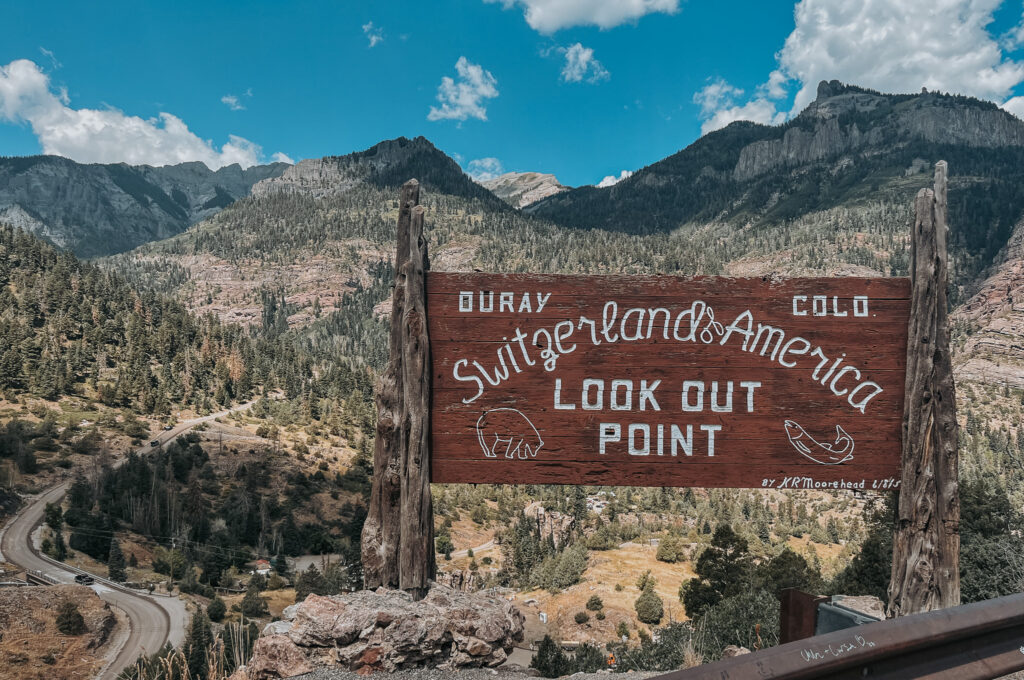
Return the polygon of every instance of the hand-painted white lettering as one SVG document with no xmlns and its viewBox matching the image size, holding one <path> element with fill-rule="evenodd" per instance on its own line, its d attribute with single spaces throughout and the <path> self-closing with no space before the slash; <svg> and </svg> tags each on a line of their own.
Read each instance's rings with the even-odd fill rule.
<svg viewBox="0 0 1024 680">
<path fill-rule="evenodd" d="M 746 310 L 736 317 L 736 318 L 729 326 L 725 327 L 725 331 L 720 340 L 719 344 L 724 346 L 731 336 L 732 332 L 738 332 L 744 336 L 742 344 L 742 349 L 747 352 L 747 344 L 751 335 L 753 335 L 753 317 L 750 311 Z M 745 325 L 741 327 L 740 321 L 745 319 Z"/>
<path fill-rule="evenodd" d="M 527 366 L 533 366 L 536 362 L 531 359 L 525 340 L 528 336 L 518 328 L 512 339 L 518 343 L 523 358 Z"/>
<path fill-rule="evenodd" d="M 755 381 L 741 381 L 740 386 L 747 389 L 747 401 L 746 399 L 747 412 L 749 413 L 754 411 L 754 389 L 761 387 L 761 382 Z"/>
<path fill-rule="evenodd" d="M 809 341 L 799 336 L 787 338 L 784 328 L 756 321 L 750 309 L 741 312 L 727 326 L 715 320 L 714 311 L 702 301 L 695 301 L 674 316 L 669 308 L 630 308 L 620 317 L 618 303 L 610 299 L 603 306 L 601 324 L 582 315 L 577 321 L 563 320 L 548 328 L 540 328 L 533 331 L 531 344 L 539 349 L 540 358 L 545 371 L 554 371 L 561 356 L 575 351 L 579 344 L 566 342 L 586 324 L 590 327 L 589 336 L 581 339 L 594 345 L 656 339 L 658 334 L 667 340 L 669 320 L 673 320 L 672 337 L 675 341 L 726 344 L 735 332 L 742 336 L 741 349 L 779 363 L 784 368 L 795 368 L 801 365 L 796 357 L 805 355 L 818 361 L 811 372 L 812 378 L 838 396 L 847 395 L 849 404 L 864 414 L 868 402 L 884 390 L 877 384 L 869 380 L 858 384 L 852 390 L 838 387 L 840 377 L 849 374 L 859 381 L 864 374 L 854 366 L 844 366 L 845 354 L 837 358 L 827 356 L 821 347 L 813 347 Z M 506 336 L 496 353 L 497 364 L 491 374 L 478 362 L 461 359 L 459 366 L 474 365 L 483 380 L 462 375 L 457 378 L 465 382 L 475 382 L 486 390 L 486 384 L 496 386 L 508 379 L 510 373 L 520 373 L 536 364 L 526 341 L 529 336 L 518 327 L 511 339 Z M 703 411 L 704 382 L 687 381 L 682 395 L 684 411 Z M 479 312 L 493 311 L 495 293 L 482 290 L 479 294 Z M 509 313 L 514 306 L 515 294 L 503 292 L 498 294 L 500 312 Z M 726 386 L 726 402 L 719 403 L 717 391 L 712 395 L 712 410 L 719 412 L 731 407 L 731 386 Z M 649 403 L 653 410 L 659 410 L 651 385 L 650 393 L 640 392 L 639 401 L 642 411 Z M 867 316 L 868 296 L 856 296 L 854 304 L 854 316 Z M 794 296 L 794 314 L 806 315 L 807 296 Z M 460 294 L 460 309 L 471 308 L 477 297 L 463 290 Z M 814 296 L 816 309 L 828 312 L 828 296 Z M 833 296 L 832 314 L 841 317 L 849 313 L 839 307 L 838 296 Z M 543 308 L 552 294 L 536 293 L 537 304 Z M 866 390 L 872 392 L 858 401 L 855 396 Z M 748 405 L 752 403 L 753 388 L 748 388 Z M 621 410 L 632 410 L 632 396 L 630 392 L 629 407 Z M 523 294 L 523 300 L 531 300 L 529 294 Z M 692 391 L 698 392 L 692 399 L 688 394 Z"/>
<path fill-rule="evenodd" d="M 721 425 L 701 425 L 700 429 L 707 433 L 708 442 L 707 445 L 707 454 L 710 458 L 714 456 L 715 444 L 715 433 L 721 431 L 722 427 Z"/>
<path fill-rule="evenodd" d="M 711 409 L 713 412 L 726 413 L 732 412 L 733 406 L 732 402 L 733 388 L 733 381 L 726 381 L 726 395 L 724 404 L 719 404 L 718 394 L 719 390 L 719 381 L 712 381 L 711 386 Z"/>
<path fill-rule="evenodd" d="M 645 456 L 650 454 L 650 427 L 646 424 L 634 423 L 629 425 L 628 430 L 628 451 L 629 455 L 638 456 Z M 642 446 L 636 446 L 636 435 L 638 432 L 642 434 L 643 440 Z"/>
<path fill-rule="evenodd" d="M 636 341 L 644 338 L 644 318 L 647 310 L 640 308 L 630 308 L 624 313 L 621 325 L 621 336 L 623 341 Z M 635 315 L 637 317 L 635 323 L 635 328 L 630 332 L 629 327 L 633 322 L 630 321 L 630 317 Z"/>
<path fill-rule="evenodd" d="M 677 449 L 681 448 L 685 456 L 692 456 L 693 450 L 693 425 L 686 425 L 685 430 L 685 437 L 677 424 L 671 424 L 671 456 L 677 456 Z"/>
<path fill-rule="evenodd" d="M 699 412 L 703 410 L 704 406 L 704 381 L 687 380 L 683 382 L 682 391 L 682 411 L 687 412 Z M 696 399 L 695 403 L 691 403 L 689 396 L 690 390 L 696 388 Z"/>
<path fill-rule="evenodd" d="M 599 454 L 606 454 L 606 445 L 609 443 L 621 442 L 621 425 L 617 423 L 601 423 L 599 429 Z"/>
<path fill-rule="evenodd" d="M 463 398 L 462 402 L 466 404 L 472 403 L 484 393 L 484 386 L 482 381 L 476 375 L 464 376 L 460 375 L 459 370 L 461 366 L 467 366 L 469 362 L 465 359 L 459 359 L 453 366 L 453 376 L 457 381 L 469 382 L 471 381 L 477 383 L 477 391 L 475 395 L 469 398 Z"/>
<path fill-rule="evenodd" d="M 849 391 L 845 388 L 840 391 L 836 389 L 836 384 L 841 377 L 847 372 L 856 373 L 856 377 L 855 380 L 860 380 L 861 372 L 857 369 L 851 366 L 844 366 L 833 378 L 830 383 L 829 386 L 832 392 L 837 396 L 842 396 Z"/>
<path fill-rule="evenodd" d="M 669 340 L 669 328 L 671 320 L 671 314 L 669 310 L 660 306 L 659 308 L 650 308 L 647 310 L 648 314 L 648 326 L 645 339 L 649 339 L 653 337 L 653 331 L 657 315 L 664 314 L 664 322 L 662 326 L 663 339 Z"/>
<path fill-rule="evenodd" d="M 582 395 L 582 410 L 603 410 L 604 380 L 588 378 L 583 380 Z M 592 399 L 590 396 L 591 388 L 596 388 L 596 398 Z"/>
<path fill-rule="evenodd" d="M 612 343 L 616 342 L 618 338 L 617 334 L 612 330 L 617 316 L 618 304 L 613 301 L 609 301 L 604 304 L 602 315 L 602 334 L 607 342 Z"/>
<path fill-rule="evenodd" d="M 551 296 L 550 292 L 547 294 L 536 293 L 537 307 L 537 311 L 538 313 L 542 312 L 547 303 Z"/>
<path fill-rule="evenodd" d="M 815 295 L 812 299 L 812 310 L 813 316 L 817 317 L 826 316 L 827 314 L 827 297 L 823 295 Z"/>
<path fill-rule="evenodd" d="M 555 325 L 554 333 L 555 343 L 555 347 L 560 354 L 565 354 L 572 353 L 576 348 L 576 343 L 568 348 L 562 346 L 562 342 L 572 336 L 575 327 L 572 321 L 562 321 Z"/>
<path fill-rule="evenodd" d="M 808 299 L 806 295 L 798 295 L 793 297 L 792 302 L 792 314 L 795 316 L 806 316 L 808 312 L 802 305 L 802 303 L 806 303 Z"/>
<path fill-rule="evenodd" d="M 848 403 L 863 414 L 868 402 L 883 391 L 883 387 L 872 381 L 867 381 L 862 383 L 852 390 L 848 397 Z M 872 393 L 859 401 L 855 401 L 856 394 L 863 389 L 873 389 Z"/>
<path fill-rule="evenodd" d="M 797 336 L 789 339 L 779 352 L 778 361 L 781 365 L 788 368 L 792 368 L 796 366 L 796 361 L 791 361 L 787 362 L 785 358 L 787 353 L 802 355 L 807 353 L 811 346 L 811 343 L 802 337 Z M 798 343 L 802 343 L 802 348 L 797 350 L 791 346 Z"/>
<path fill-rule="evenodd" d="M 633 382 L 629 380 L 616 379 L 611 381 L 610 394 L 610 406 L 611 410 L 626 411 L 632 410 Z M 624 395 L 620 401 L 619 392 L 619 388 L 624 388 Z"/>
<path fill-rule="evenodd" d="M 575 403 L 564 404 L 561 401 L 562 383 L 560 378 L 556 378 L 554 392 L 554 408 L 557 410 L 574 410 L 576 407 Z"/>
<path fill-rule="evenodd" d="M 465 313 L 468 312 L 472 312 L 473 308 L 473 293 L 470 291 L 461 291 L 459 295 L 459 312 Z"/>
<path fill-rule="evenodd" d="M 525 293 L 522 297 L 517 311 L 519 314 L 528 313 L 532 313 L 532 308 L 530 295 Z"/>
<path fill-rule="evenodd" d="M 771 346 L 771 350 L 770 359 L 775 360 L 779 350 L 785 338 L 785 334 L 783 330 L 766 324 L 758 323 L 757 330 L 750 351 L 752 353 L 756 350 L 759 342 L 764 334 L 765 340 L 761 347 L 760 356 L 764 356 Z M 772 344 L 773 337 L 776 341 Z"/>
<path fill-rule="evenodd" d="M 581 330 L 584 324 L 590 324 L 591 340 L 592 344 L 595 346 L 602 344 L 602 341 L 597 337 L 596 322 L 584 316 L 581 316 L 578 323 L 577 328 Z"/>
<path fill-rule="evenodd" d="M 660 384 L 661 380 L 659 379 L 654 381 L 649 386 L 647 380 L 641 380 L 639 391 L 639 408 L 641 411 L 646 410 L 646 405 L 650 405 L 654 411 L 661 411 L 660 407 L 655 397 L 654 392 Z"/>
</svg>

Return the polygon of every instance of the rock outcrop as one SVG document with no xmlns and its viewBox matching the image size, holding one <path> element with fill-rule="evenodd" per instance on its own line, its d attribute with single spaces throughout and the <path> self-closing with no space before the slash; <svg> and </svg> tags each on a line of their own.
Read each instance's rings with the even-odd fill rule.
<svg viewBox="0 0 1024 680">
<path fill-rule="evenodd" d="M 277 163 L 243 169 L 236 164 L 212 171 L 203 163 L 195 162 L 159 167 L 118 164 L 81 164 L 58 156 L 36 156 L 21 158 L 0 158 L 0 220 L 38 235 L 81 256 L 89 257 L 120 252 L 151 241 L 176 235 L 192 224 L 213 215 L 234 201 L 247 195 L 256 182 L 282 173 L 289 165 Z"/>
<path fill-rule="evenodd" d="M 510 172 L 489 180 L 482 181 L 481 184 L 501 199 L 516 208 L 523 208 L 550 196 L 566 191 L 568 187 L 561 185 L 553 174 L 545 174 L 534 172 L 526 172 L 522 173 Z"/>
<path fill-rule="evenodd" d="M 285 609 L 284 621 L 271 624 L 257 643 L 253 658 L 241 678 L 248 680 L 273 680 L 317 667 L 334 666 L 363 673 L 419 667 L 438 667 L 449 669 L 464 667 L 495 667 L 505 661 L 515 642 L 522 639 L 525 619 L 512 603 L 483 593 L 465 593 L 434 584 L 424 599 L 415 602 L 406 592 L 382 589 L 327 597 L 310 595 L 305 601 Z"/>
<path fill-rule="evenodd" d="M 955 310 L 951 318 L 951 326 L 961 325 L 972 330 L 961 347 L 954 347 L 954 371 L 957 379 L 967 379 L 1024 389 L 1024 221 L 1016 226 L 1012 236 L 976 293 L 964 304 Z"/>
</svg>

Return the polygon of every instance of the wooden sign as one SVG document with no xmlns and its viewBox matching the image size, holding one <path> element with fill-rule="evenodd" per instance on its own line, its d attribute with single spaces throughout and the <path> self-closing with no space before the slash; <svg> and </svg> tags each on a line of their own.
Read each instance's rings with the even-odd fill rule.
<svg viewBox="0 0 1024 680">
<path fill-rule="evenodd" d="M 427 272 L 427 312 L 432 363 L 432 482 L 838 489 L 892 489 L 899 485 L 910 288 L 906 278 L 817 278 L 780 280 L 756 278 L 459 274 Z"/>
</svg>

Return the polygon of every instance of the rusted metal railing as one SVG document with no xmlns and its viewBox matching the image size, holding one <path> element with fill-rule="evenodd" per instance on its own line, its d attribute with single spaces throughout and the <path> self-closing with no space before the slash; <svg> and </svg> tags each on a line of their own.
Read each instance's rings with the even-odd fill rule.
<svg viewBox="0 0 1024 680">
<path fill-rule="evenodd" d="M 700 678 L 747 680 L 770 678 L 780 680 L 862 678 L 906 679 L 927 677 L 931 680 L 978 680 L 998 677 L 1024 669 L 1024 593 L 996 599 L 878 622 L 808 638 L 694 668 L 664 674 L 654 680 L 693 680 Z"/>
</svg>

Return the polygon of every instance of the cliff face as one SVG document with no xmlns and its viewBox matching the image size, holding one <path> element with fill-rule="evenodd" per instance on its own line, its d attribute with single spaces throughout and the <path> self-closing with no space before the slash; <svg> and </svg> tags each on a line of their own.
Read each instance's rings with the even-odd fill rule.
<svg viewBox="0 0 1024 680">
<path fill-rule="evenodd" d="M 1017 225 L 1013 235 L 976 294 L 952 314 L 952 324 L 962 330 L 970 329 L 955 353 L 955 372 L 958 379 L 968 379 L 997 384 L 1007 384 L 1011 387 L 1024 388 L 1024 221 Z"/>
<path fill-rule="evenodd" d="M 594 227 L 640 233 L 671 231 L 685 225 L 762 219 L 779 222 L 840 205 L 856 196 L 868 196 L 887 184 L 898 185 L 907 168 L 920 159 L 926 166 L 944 158 L 956 174 L 973 173 L 985 180 L 1016 183 L 1010 176 L 1024 163 L 1024 122 L 990 102 L 940 93 L 884 94 L 833 81 L 820 84 L 817 99 L 796 117 L 777 127 L 740 121 L 703 136 L 680 151 L 649 166 L 609 188 L 579 187 L 547 197 L 530 206 L 529 213 L 569 226 Z"/>
<path fill-rule="evenodd" d="M 732 174 L 735 181 L 747 181 L 775 170 L 819 161 L 860 150 L 883 152 L 887 140 L 897 142 L 915 139 L 935 144 L 957 144 L 981 148 L 1024 146 L 1024 123 L 1002 109 L 979 102 L 972 106 L 937 94 L 923 93 L 915 96 L 878 94 L 824 82 L 819 86 L 818 99 L 800 114 L 780 138 L 755 142 L 743 147 Z"/>
<path fill-rule="evenodd" d="M 248 194 L 253 184 L 265 178 L 280 174 L 288 165 L 280 163 L 243 169 L 234 164 L 213 172 L 201 163 L 188 163 L 172 166 L 157 167 L 120 164 L 80 164 L 62 157 L 37 156 L 0 159 L 0 220 L 36 234 L 80 256 L 91 257 L 124 251 L 150 241 L 176 235 L 194 223 L 214 214 L 234 201 Z"/>
<path fill-rule="evenodd" d="M 568 187 L 561 185 L 553 174 L 545 174 L 533 172 L 526 172 L 522 173 L 510 172 L 490 180 L 482 181 L 481 185 L 488 189 L 498 197 L 516 208 L 523 208 L 550 196 L 566 191 Z"/>
</svg>

